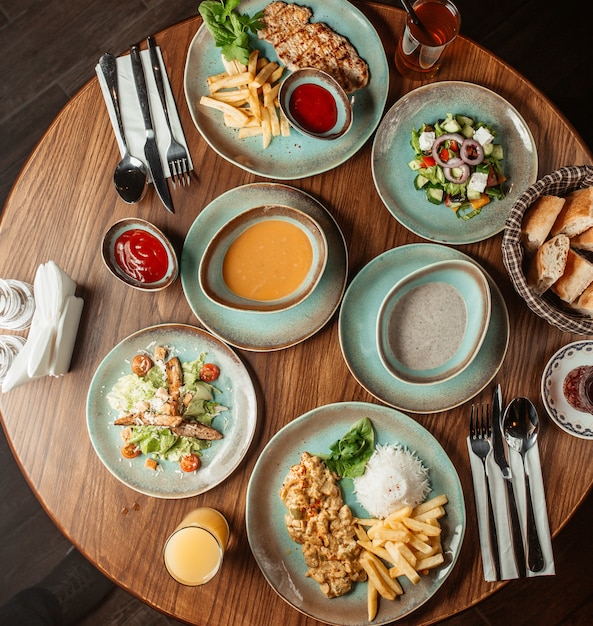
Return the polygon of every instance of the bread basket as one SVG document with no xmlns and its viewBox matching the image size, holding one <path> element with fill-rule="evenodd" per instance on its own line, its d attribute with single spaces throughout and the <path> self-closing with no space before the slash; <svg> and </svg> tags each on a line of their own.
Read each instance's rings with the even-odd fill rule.
<svg viewBox="0 0 593 626">
<path fill-rule="evenodd" d="M 583 165 L 581 166 L 566 166 L 546 175 L 527 188 L 514 204 L 506 221 L 502 244 L 502 253 L 503 261 L 515 289 L 533 312 L 554 326 L 565 332 L 579 334 L 593 334 L 593 318 L 571 309 L 549 290 L 539 297 L 527 283 L 523 265 L 524 250 L 521 241 L 521 225 L 524 213 L 541 195 L 557 195 L 562 196 L 572 191 L 593 185 L 593 166 Z"/>
</svg>

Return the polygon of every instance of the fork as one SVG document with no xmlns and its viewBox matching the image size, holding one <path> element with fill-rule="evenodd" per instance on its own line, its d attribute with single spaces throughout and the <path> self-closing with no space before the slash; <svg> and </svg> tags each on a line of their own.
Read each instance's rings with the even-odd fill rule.
<svg viewBox="0 0 593 626">
<path fill-rule="evenodd" d="M 493 509 L 486 463 L 488 457 L 492 450 L 490 409 L 489 405 L 480 404 L 475 408 L 472 403 L 470 415 L 470 442 L 472 451 L 482 462 L 485 479 L 485 489 L 487 501 L 489 526 L 489 540 L 495 579 L 500 580 L 500 565 L 498 541 Z"/>
<path fill-rule="evenodd" d="M 191 181 L 189 170 L 189 159 L 186 149 L 174 138 L 169 116 L 160 61 L 157 52 L 156 44 L 153 37 L 149 36 L 147 40 L 151 63 L 164 114 L 170 135 L 170 143 L 166 156 L 174 189 L 177 184 L 189 185 Z"/>
</svg>

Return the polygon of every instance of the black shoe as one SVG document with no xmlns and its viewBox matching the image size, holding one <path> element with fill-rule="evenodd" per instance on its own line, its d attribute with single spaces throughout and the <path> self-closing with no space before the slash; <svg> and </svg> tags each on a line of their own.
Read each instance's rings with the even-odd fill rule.
<svg viewBox="0 0 593 626">
<path fill-rule="evenodd" d="M 75 548 L 71 547 L 65 557 L 38 586 L 47 589 L 54 594 L 60 603 L 62 610 L 64 626 L 68 626 L 75 623 L 91 611 L 114 589 L 115 585 L 86 560 Z"/>
</svg>

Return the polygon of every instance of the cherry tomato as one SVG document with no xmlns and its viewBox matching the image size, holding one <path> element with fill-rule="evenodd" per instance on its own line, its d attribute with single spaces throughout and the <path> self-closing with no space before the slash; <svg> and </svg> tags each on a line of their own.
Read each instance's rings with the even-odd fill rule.
<svg viewBox="0 0 593 626">
<path fill-rule="evenodd" d="M 185 472 L 189 472 L 196 471 L 200 466 L 201 462 L 199 457 L 195 454 L 191 453 L 186 455 L 181 458 L 180 462 L 180 466 L 181 470 Z"/>
<path fill-rule="evenodd" d="M 130 443 L 125 445 L 121 448 L 121 452 L 124 457 L 129 459 L 137 457 L 141 454 L 141 450 L 135 443 Z"/>
<path fill-rule="evenodd" d="M 133 373 L 139 376 L 145 376 L 150 370 L 153 366 L 153 362 L 151 358 L 144 354 L 138 354 L 132 359 L 131 366 Z"/>
<path fill-rule="evenodd" d="M 218 378 L 220 374 L 220 368 L 216 365 L 212 363 L 205 363 L 202 368 L 200 372 L 200 377 L 202 381 L 207 382 L 212 382 Z"/>
</svg>

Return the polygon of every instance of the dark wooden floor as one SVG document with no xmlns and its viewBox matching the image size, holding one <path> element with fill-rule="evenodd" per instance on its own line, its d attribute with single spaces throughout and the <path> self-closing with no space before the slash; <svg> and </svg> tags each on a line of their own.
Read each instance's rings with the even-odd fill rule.
<svg viewBox="0 0 593 626">
<path fill-rule="evenodd" d="M 6 0 L 0 0 L 0 208 L 4 204 L 12 185 L 28 155 L 61 108 L 94 73 L 95 63 L 104 50 L 119 54 L 134 42 L 196 13 L 198 0 Z M 576 0 L 564 6 L 539 0 L 457 0 L 462 16 L 462 32 L 512 64 L 554 102 L 593 149 L 593 71 L 590 59 L 588 21 L 582 17 L 589 0 Z M 574 626 L 593 624 L 593 585 L 591 581 L 593 550 L 590 530 L 593 519 L 593 498 L 591 494 L 554 544 L 557 576 L 513 582 L 489 599 L 461 615 L 444 622 L 445 626 L 509 625 Z M 70 546 L 35 499 L 13 458 L 4 436 L 0 431 L 0 604 L 17 591 L 40 580 L 64 555 Z M 117 588 L 97 610 L 83 621 L 81 626 L 164 626 L 177 624 Z M 31 220 L 44 206 L 41 198 L 38 206 L 30 206 Z M 554 145 L 538 146 L 539 150 L 554 150 Z"/>
</svg>

